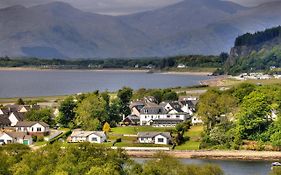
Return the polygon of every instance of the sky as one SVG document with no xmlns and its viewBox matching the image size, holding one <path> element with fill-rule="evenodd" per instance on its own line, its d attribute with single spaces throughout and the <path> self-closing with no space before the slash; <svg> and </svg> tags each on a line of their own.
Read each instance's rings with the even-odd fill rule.
<svg viewBox="0 0 281 175">
<path fill-rule="evenodd" d="M 85 11 L 103 14 L 114 15 L 118 15 L 134 13 L 144 11 L 150 10 L 158 8 L 176 3 L 183 0 L 0 0 L 0 8 L 2 8 L 14 5 L 18 5 L 31 6 L 54 1 L 61 1 L 69 3 L 73 6 L 80 9 Z M 265 2 L 273 1 L 275 0 L 230 0 L 245 6 L 255 6 Z"/>
</svg>

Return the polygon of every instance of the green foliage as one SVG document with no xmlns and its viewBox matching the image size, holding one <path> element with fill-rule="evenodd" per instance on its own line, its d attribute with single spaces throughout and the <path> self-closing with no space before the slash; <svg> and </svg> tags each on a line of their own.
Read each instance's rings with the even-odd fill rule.
<svg viewBox="0 0 281 175">
<path fill-rule="evenodd" d="M 178 160 L 167 155 L 163 153 L 158 153 L 160 154 L 156 155 L 156 159 L 153 159 L 148 161 L 144 164 L 143 169 L 141 175 L 207 175 L 205 174 L 212 175 L 222 175 L 224 174 L 222 170 L 218 167 L 213 165 L 206 165 L 201 167 L 194 165 L 185 165 L 183 164 Z M 139 169 L 136 170 L 140 171 Z"/>
<path fill-rule="evenodd" d="M 264 30 L 266 31 L 261 32 L 257 32 L 253 34 L 247 33 L 243 35 L 238 37 L 235 42 L 235 46 L 250 46 L 255 45 L 268 41 L 272 40 L 274 38 L 281 36 L 281 26 L 280 26 L 269 29 Z"/>
<path fill-rule="evenodd" d="M 45 109 L 35 110 L 34 109 L 29 111 L 25 114 L 26 119 L 30 121 L 41 121 L 46 123 L 50 125 L 54 124 L 53 123 L 52 117 L 52 113 L 51 109 L 47 108 L 43 108 Z"/>
<path fill-rule="evenodd" d="M 52 145 L 48 145 L 39 149 L 31 151 L 25 147 L 14 145 L 0 147 L 0 174 L 7 175 L 43 175 L 47 174 L 54 175 L 76 175 L 80 174 L 93 175 L 161 175 L 219 175 L 223 175 L 222 171 L 218 166 L 210 165 L 201 166 L 189 165 L 185 165 L 178 160 L 162 153 L 157 154 L 155 159 L 150 160 L 142 164 L 131 161 L 123 150 L 115 150 L 96 147 L 92 144 L 88 143 L 70 144 L 63 147 L 57 143 Z"/>
<path fill-rule="evenodd" d="M 124 88 L 119 90 L 117 94 L 118 99 L 119 97 L 120 103 L 120 114 L 125 116 L 129 115 L 131 111 L 130 112 L 129 104 L 132 98 L 133 94 L 133 90 L 131 88 L 125 87 Z"/>
<path fill-rule="evenodd" d="M 24 105 L 25 103 L 22 98 L 19 98 L 16 103 L 18 105 Z"/>
<path fill-rule="evenodd" d="M 265 131 L 269 125 L 269 121 L 266 116 L 268 116 L 270 111 L 270 107 L 268 103 L 267 102 L 267 97 L 264 95 L 260 93 L 255 91 L 256 92 L 253 92 L 244 99 L 242 105 L 241 104 L 241 109 L 238 114 L 237 127 L 238 131 L 242 138 L 243 139 L 257 139 L 257 135 L 258 135 Z"/>
<path fill-rule="evenodd" d="M 138 90 L 134 93 L 132 98 L 135 100 L 139 100 L 145 98 L 143 97 L 151 96 L 155 98 L 158 104 L 159 103 L 163 101 L 174 101 L 178 100 L 178 94 L 174 91 L 170 89 L 147 89 L 143 88 Z"/>
<path fill-rule="evenodd" d="M 269 175 L 281 175 L 281 168 L 279 167 L 274 167 L 270 173 Z"/>
<path fill-rule="evenodd" d="M 75 114 L 75 109 L 77 106 L 76 102 L 75 102 L 73 97 L 71 96 L 69 97 L 68 97 L 62 101 L 59 107 L 59 115 L 56 119 L 56 121 L 59 125 L 60 124 L 65 127 L 69 126 L 69 123 L 72 122 L 73 124 L 76 113 Z"/>
<path fill-rule="evenodd" d="M 101 123 L 105 122 L 108 118 L 108 114 L 106 110 L 106 103 L 103 98 L 99 95 L 94 94 L 90 94 L 77 105 L 76 113 L 76 117 L 75 121 L 76 125 L 82 127 L 83 130 L 97 130 L 101 129 Z"/>
<path fill-rule="evenodd" d="M 226 118 L 222 115 L 225 115 L 233 111 L 237 106 L 237 100 L 232 96 L 227 93 L 225 93 L 215 90 L 209 90 L 209 91 L 201 96 L 198 105 L 198 115 L 202 117 L 203 120 L 207 130 L 209 131 L 217 124 L 224 120 Z"/>
</svg>

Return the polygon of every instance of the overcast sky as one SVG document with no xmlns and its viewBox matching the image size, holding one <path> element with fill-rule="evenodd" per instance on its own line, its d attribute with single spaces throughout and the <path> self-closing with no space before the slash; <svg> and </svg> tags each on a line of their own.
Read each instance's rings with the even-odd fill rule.
<svg viewBox="0 0 281 175">
<path fill-rule="evenodd" d="M 6 7 L 19 4 L 17 5 L 31 6 L 54 1 L 63 1 L 69 3 L 75 7 L 85 11 L 90 11 L 90 12 L 106 14 L 115 15 L 132 13 L 144 11 L 153 9 L 165 6 L 182 1 L 183 0 L 0 0 L 0 7 Z M 275 1 L 273 0 L 231 0 L 231 1 L 239 3 L 242 5 L 249 6 L 254 6 L 264 2 Z"/>
</svg>

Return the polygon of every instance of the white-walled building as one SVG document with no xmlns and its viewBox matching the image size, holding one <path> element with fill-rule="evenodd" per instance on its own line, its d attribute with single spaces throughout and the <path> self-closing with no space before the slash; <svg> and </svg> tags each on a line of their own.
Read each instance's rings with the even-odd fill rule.
<svg viewBox="0 0 281 175">
<path fill-rule="evenodd" d="M 172 139 L 171 134 L 168 132 L 140 132 L 136 135 L 138 136 L 138 141 L 139 143 L 156 144 L 166 144 L 166 145 L 170 143 Z"/>
<path fill-rule="evenodd" d="M 9 119 L 11 123 L 11 126 L 14 126 L 19 122 L 24 120 L 24 113 L 17 112 L 13 112 L 9 115 Z"/>
<path fill-rule="evenodd" d="M 78 130 L 74 130 L 71 135 L 69 141 L 72 142 L 83 142 L 98 143 L 102 143 L 106 141 L 107 140 L 107 136 L 106 136 L 105 132 L 101 131 L 86 131 Z"/>
<path fill-rule="evenodd" d="M 141 109 L 140 120 L 140 125 L 149 125 L 157 127 L 172 127 L 176 126 L 176 124 L 186 121 L 189 116 L 187 113 L 178 113 L 170 114 L 164 107 L 160 106 L 156 105 L 158 106 L 145 106 L 145 107 Z"/>
<path fill-rule="evenodd" d="M 21 121 L 19 122 L 14 126 L 16 130 L 16 132 L 24 132 L 28 133 L 32 135 L 37 134 L 47 135 L 50 131 L 49 125 L 43 122 L 29 121 Z"/>
<path fill-rule="evenodd" d="M 30 145 L 34 142 L 32 142 L 32 137 L 23 132 L 0 132 L 0 144 L 5 144 L 18 143 L 26 145 Z"/>
</svg>

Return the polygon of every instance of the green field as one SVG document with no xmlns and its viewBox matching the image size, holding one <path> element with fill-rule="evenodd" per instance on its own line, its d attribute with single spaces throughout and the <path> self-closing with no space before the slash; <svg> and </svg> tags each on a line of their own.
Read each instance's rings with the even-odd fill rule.
<svg viewBox="0 0 281 175">
<path fill-rule="evenodd" d="M 111 133 L 109 134 L 130 134 L 135 135 L 139 132 L 168 132 L 174 129 L 175 128 L 160 128 L 149 126 L 128 126 L 124 127 L 119 127 L 113 128 L 111 129 Z"/>
<path fill-rule="evenodd" d="M 190 137 L 190 140 L 181 145 L 175 147 L 176 150 L 199 150 L 200 141 L 202 130 L 203 132 L 203 127 L 201 126 L 192 126 L 190 130 L 189 131 L 185 133 L 185 137 L 186 136 Z"/>
</svg>

